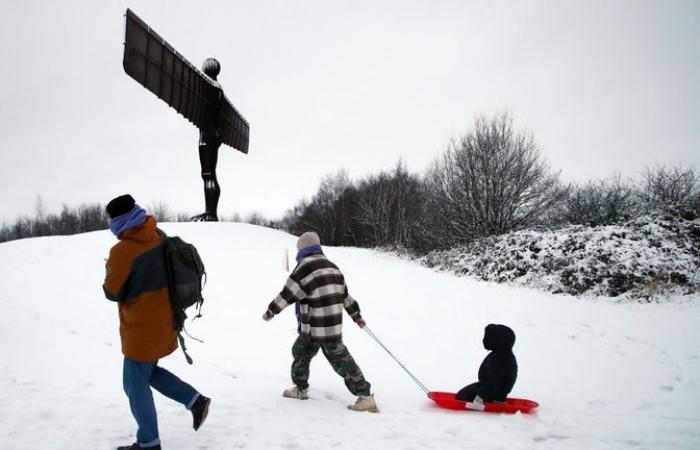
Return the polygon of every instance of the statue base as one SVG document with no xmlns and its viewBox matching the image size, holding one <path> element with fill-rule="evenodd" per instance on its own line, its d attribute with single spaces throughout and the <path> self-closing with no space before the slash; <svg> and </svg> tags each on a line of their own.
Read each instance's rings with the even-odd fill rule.
<svg viewBox="0 0 700 450">
<path fill-rule="evenodd" d="M 195 222 L 217 222 L 218 220 L 217 214 L 206 212 L 201 214 L 194 216 L 190 219 L 190 221 Z"/>
</svg>

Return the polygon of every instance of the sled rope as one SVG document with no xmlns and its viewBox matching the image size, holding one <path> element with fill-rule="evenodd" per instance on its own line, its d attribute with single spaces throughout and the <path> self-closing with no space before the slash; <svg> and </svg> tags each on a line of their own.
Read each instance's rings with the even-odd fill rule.
<svg viewBox="0 0 700 450">
<path fill-rule="evenodd" d="M 363 329 L 371 337 L 396 361 L 411 378 L 424 392 L 425 394 L 429 396 L 429 391 L 423 383 L 406 368 L 404 364 L 399 361 L 394 355 L 376 336 L 366 325 Z"/>
</svg>

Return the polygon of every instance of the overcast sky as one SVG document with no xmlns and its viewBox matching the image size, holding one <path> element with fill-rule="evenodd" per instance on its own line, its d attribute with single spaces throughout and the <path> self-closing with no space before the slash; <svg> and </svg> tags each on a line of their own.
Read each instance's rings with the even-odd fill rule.
<svg viewBox="0 0 700 450">
<path fill-rule="evenodd" d="M 128 6 L 197 67 L 211 55 L 223 64 L 219 79 L 228 97 L 251 124 L 250 154 L 246 155 L 222 146 L 217 171 L 222 189 L 220 215 L 258 211 L 274 219 L 301 199 L 313 195 L 322 177 L 345 167 L 353 180 L 391 167 L 402 157 L 411 171 L 423 173 L 451 139 L 470 130 L 476 114 L 511 111 L 517 127 L 531 130 L 551 166 L 567 181 L 583 181 L 619 174 L 632 176 L 654 164 L 700 166 L 700 1 L 437 1 L 152 1 L 2 1 L 0 8 L 0 191 L 2 206 L 0 220 L 13 221 L 20 214 L 33 214 L 36 196 L 42 196 L 50 213 L 59 211 L 62 203 L 105 202 L 129 191 L 143 207 L 162 200 L 180 212 L 201 213 L 204 204 L 198 157 L 196 128 L 124 73 L 122 68 L 124 12 Z"/>
</svg>

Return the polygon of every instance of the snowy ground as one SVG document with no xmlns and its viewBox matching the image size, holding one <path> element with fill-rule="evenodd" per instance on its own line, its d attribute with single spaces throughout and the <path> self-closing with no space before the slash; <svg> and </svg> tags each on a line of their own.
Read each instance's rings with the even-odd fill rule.
<svg viewBox="0 0 700 450">
<path fill-rule="evenodd" d="M 356 248 L 328 248 L 325 253 L 341 267 L 372 331 L 432 390 L 455 390 L 474 380 L 485 351 L 480 344 L 484 326 L 490 322 L 509 324 L 517 334 L 515 350 L 521 371 L 512 396 L 534 399 L 542 403 L 537 415 L 493 415 L 437 409 L 383 350 L 349 320 L 345 322 L 344 339 L 370 382 L 382 412 L 378 415 L 348 411 L 345 406 L 354 400 L 320 354 L 312 364 L 310 401 L 303 402 L 281 398 L 281 391 L 289 385 L 290 348 L 296 334 L 292 308 L 268 324 L 259 318 L 286 278 L 282 265 L 285 250 L 293 251 L 295 238 L 280 232 L 244 224 L 164 224 L 163 229 L 197 244 L 209 270 L 204 317 L 187 326 L 192 334 L 205 339 L 204 345 L 189 341 L 195 364 L 188 367 L 179 351 L 161 362 L 213 399 L 210 417 L 199 433 L 192 432 L 189 412 L 156 394 L 163 449 L 426 449 L 700 449 L 700 302 L 698 298 L 647 305 L 602 303 L 454 277 L 394 257 Z M 133 441 L 135 428 L 121 385 L 121 363 L 116 306 L 102 298 L 103 261 L 115 239 L 106 231 L 76 236 L 40 238 L 0 244 L 0 404 L 0 449 L 108 449 Z"/>
</svg>

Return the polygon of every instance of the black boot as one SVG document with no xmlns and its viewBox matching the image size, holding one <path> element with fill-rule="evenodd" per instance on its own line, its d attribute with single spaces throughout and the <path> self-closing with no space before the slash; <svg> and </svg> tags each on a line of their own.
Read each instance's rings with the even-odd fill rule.
<svg viewBox="0 0 700 450">
<path fill-rule="evenodd" d="M 204 396 L 200 395 L 192 406 L 191 411 L 193 418 L 193 427 L 196 432 L 204 422 L 207 417 L 210 403 L 211 403 L 211 399 Z"/>
</svg>

